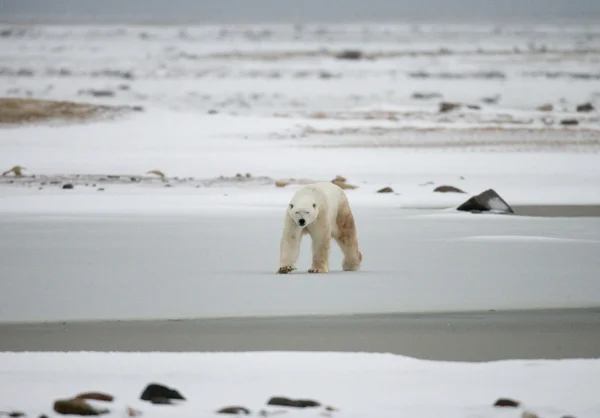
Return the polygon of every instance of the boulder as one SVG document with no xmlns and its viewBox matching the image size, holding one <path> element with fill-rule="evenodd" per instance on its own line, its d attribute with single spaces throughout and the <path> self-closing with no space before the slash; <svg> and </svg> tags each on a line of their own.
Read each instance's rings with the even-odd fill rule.
<svg viewBox="0 0 600 418">
<path fill-rule="evenodd" d="M 484 212 L 489 212 L 507 214 L 514 214 L 513 210 L 504 199 L 503 199 L 492 189 L 488 189 L 480 194 L 472 197 L 458 207 L 457 210 L 475 213 Z"/>
</svg>

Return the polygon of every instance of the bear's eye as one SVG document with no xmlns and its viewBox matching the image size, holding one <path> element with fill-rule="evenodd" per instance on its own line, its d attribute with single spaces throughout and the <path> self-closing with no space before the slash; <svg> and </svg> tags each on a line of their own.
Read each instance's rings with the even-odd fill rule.
<svg viewBox="0 0 600 418">
<path fill-rule="evenodd" d="M 316 203 L 313 203 L 313 208 L 316 208 Z"/>
<path fill-rule="evenodd" d="M 290 209 L 292 209 L 293 208 L 293 204 L 289 204 Z"/>
</svg>

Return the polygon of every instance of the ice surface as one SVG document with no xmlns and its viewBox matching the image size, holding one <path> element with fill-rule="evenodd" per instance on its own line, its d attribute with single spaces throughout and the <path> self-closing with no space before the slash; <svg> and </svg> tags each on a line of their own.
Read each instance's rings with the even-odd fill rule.
<svg viewBox="0 0 600 418">
<path fill-rule="evenodd" d="M 273 414 L 283 411 L 290 417 L 323 416 L 326 405 L 337 409 L 326 417 L 397 417 L 401 415 L 429 418 L 462 418 L 474 416 L 519 418 L 524 410 L 546 417 L 572 416 L 590 418 L 600 415 L 597 387 L 600 383 L 600 361 L 596 359 L 501 361 L 475 364 L 471 363 L 428 361 L 398 355 L 371 353 L 302 353 L 293 352 L 229 353 L 49 353 L 0 353 L 0 378 L 6 383 L 0 395 L 0 409 L 24 411 L 29 417 L 50 414 L 54 400 L 71 397 L 85 391 L 99 391 L 114 395 L 115 401 L 111 403 L 90 401 L 93 405 L 111 410 L 109 416 L 125 416 L 128 407 L 141 411 L 145 416 L 212 417 L 218 409 L 227 406 L 244 406 L 257 415 L 261 409 Z M 153 405 L 139 399 L 142 390 L 150 382 L 161 383 L 178 390 L 187 400 L 175 406 Z M 265 405 L 272 396 L 312 399 L 322 403 L 321 407 L 301 410 Z M 501 396 L 522 402 L 520 408 L 498 408 L 491 405 Z"/>
<path fill-rule="evenodd" d="M 427 215 L 430 211 L 358 206 L 355 215 L 364 262 L 360 272 L 342 272 L 342 254 L 334 243 L 331 252 L 331 272 L 326 275 L 307 274 L 311 260 L 310 239 L 303 239 L 297 271 L 289 275 L 275 274 L 279 266 L 279 242 L 284 213 L 280 207 L 245 211 L 220 207 L 203 211 L 145 213 L 143 207 L 136 212 L 116 213 L 98 210 L 75 213 L 62 213 L 54 210 L 20 215 L 5 213 L 0 221 L 0 321 L 48 321 L 102 319 L 144 319 L 406 312 L 458 311 L 574 307 L 592 307 L 600 305 L 600 260 L 596 255 L 600 249 L 600 218 L 533 218 L 499 215 L 474 215 L 462 212 L 446 218 Z M 548 237 L 555 241 L 511 238 L 505 236 Z M 95 200 L 88 205 L 103 206 Z"/>
</svg>

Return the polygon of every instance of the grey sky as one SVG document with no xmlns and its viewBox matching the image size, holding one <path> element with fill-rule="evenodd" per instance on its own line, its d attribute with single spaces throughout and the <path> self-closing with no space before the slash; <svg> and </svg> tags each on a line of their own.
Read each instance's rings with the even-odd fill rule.
<svg viewBox="0 0 600 418">
<path fill-rule="evenodd" d="M 518 21 L 540 21 L 552 23 L 561 20 L 582 20 L 600 22 L 600 0 L 126 0 L 0 0 L 0 16 L 3 21 L 12 20 L 125 22 L 166 22 L 185 23 L 202 22 L 223 23 L 246 22 L 295 22 L 389 20 L 404 21 L 420 20 L 431 21 L 488 21 L 495 22 Z"/>
</svg>

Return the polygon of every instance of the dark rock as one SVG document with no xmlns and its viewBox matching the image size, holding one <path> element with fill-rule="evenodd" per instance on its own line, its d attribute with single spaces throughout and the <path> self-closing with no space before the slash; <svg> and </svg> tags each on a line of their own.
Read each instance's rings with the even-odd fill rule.
<svg viewBox="0 0 600 418">
<path fill-rule="evenodd" d="M 411 97 L 413 98 L 411 99 L 425 100 L 437 98 L 443 98 L 442 94 L 434 92 L 414 92 Z"/>
<path fill-rule="evenodd" d="M 59 400 L 55 401 L 53 407 L 55 412 L 59 414 L 68 415 L 78 415 L 83 416 L 100 415 L 104 414 L 109 413 L 109 410 L 105 409 L 102 410 L 93 408 L 92 406 L 88 404 L 85 400 L 81 399 L 73 398 L 75 399 L 67 399 Z"/>
<path fill-rule="evenodd" d="M 77 399 L 89 399 L 101 401 L 112 402 L 114 398 L 113 397 L 112 395 L 107 394 L 99 392 L 86 392 L 80 394 L 75 397 Z"/>
<path fill-rule="evenodd" d="M 363 54 L 362 51 L 358 50 L 344 50 L 336 55 L 337 60 L 338 59 L 355 60 L 359 60 L 363 58 Z"/>
<path fill-rule="evenodd" d="M 519 407 L 520 403 L 517 401 L 511 399 L 505 398 L 498 398 L 494 404 L 494 406 L 501 407 Z"/>
<path fill-rule="evenodd" d="M 553 111 L 554 108 L 552 104 L 548 103 L 543 105 L 542 105 L 538 107 L 537 108 L 538 111 L 544 111 L 546 112 Z"/>
<path fill-rule="evenodd" d="M 595 110 L 594 106 L 590 103 L 589 102 L 587 103 L 581 104 L 576 107 L 577 112 L 591 112 Z"/>
<path fill-rule="evenodd" d="M 473 110 L 481 110 L 481 107 L 478 105 L 467 105 L 467 108 Z"/>
<path fill-rule="evenodd" d="M 38 417 L 39 418 L 48 418 L 47 415 L 43 414 Z"/>
<path fill-rule="evenodd" d="M 447 193 L 451 192 L 452 193 L 466 193 L 463 191 L 453 186 L 443 185 L 437 187 L 432 191 L 436 192 Z"/>
<path fill-rule="evenodd" d="M 97 191 L 105 191 L 105 189 L 103 188 L 98 188 Z"/>
<path fill-rule="evenodd" d="M 22 412 L 18 411 L 12 411 L 5 414 L 9 417 L 14 418 L 18 418 L 26 416 L 26 414 Z"/>
<path fill-rule="evenodd" d="M 153 399 L 162 398 L 170 399 L 185 400 L 185 398 L 176 390 L 157 383 L 149 383 L 143 391 L 140 397 L 141 400 L 150 401 Z"/>
<path fill-rule="evenodd" d="M 459 103 L 447 102 L 441 102 L 439 105 L 439 112 L 443 113 L 451 111 L 460 108 L 461 105 Z"/>
<path fill-rule="evenodd" d="M 488 189 L 480 194 L 472 197 L 458 207 L 456 210 L 476 213 L 488 211 L 495 213 L 513 214 L 514 212 L 512 208 L 492 189 Z"/>
<path fill-rule="evenodd" d="M 89 89 L 87 90 L 83 90 L 79 91 L 79 94 L 88 95 L 95 97 L 114 97 L 115 93 L 113 91 L 109 90 L 103 90 Z"/>
<path fill-rule="evenodd" d="M 303 399 L 291 399 L 283 397 L 272 397 L 267 404 L 269 405 L 284 406 L 301 408 L 312 407 L 317 407 L 321 405 L 319 402 L 313 400 Z"/>
<path fill-rule="evenodd" d="M 62 189 L 73 189 L 74 187 L 74 185 L 70 183 L 67 183 L 62 186 Z"/>
<path fill-rule="evenodd" d="M 154 397 L 149 400 L 152 404 L 163 405 L 168 405 L 172 404 L 171 400 L 167 398 L 163 397 Z"/>
<path fill-rule="evenodd" d="M 233 406 L 231 407 L 225 407 L 217 411 L 217 413 L 222 414 L 250 414 L 250 410 L 244 407 L 238 406 Z"/>
<path fill-rule="evenodd" d="M 133 111 L 140 112 L 144 111 L 144 107 L 143 106 L 135 105 L 137 106 L 133 106 L 132 109 Z"/>
<path fill-rule="evenodd" d="M 561 125 L 572 126 L 578 125 L 579 123 L 580 122 L 576 119 L 564 119 L 560 121 L 560 123 Z"/>
<path fill-rule="evenodd" d="M 377 191 L 377 193 L 393 193 L 393 189 L 390 187 L 385 187 Z"/>
</svg>

